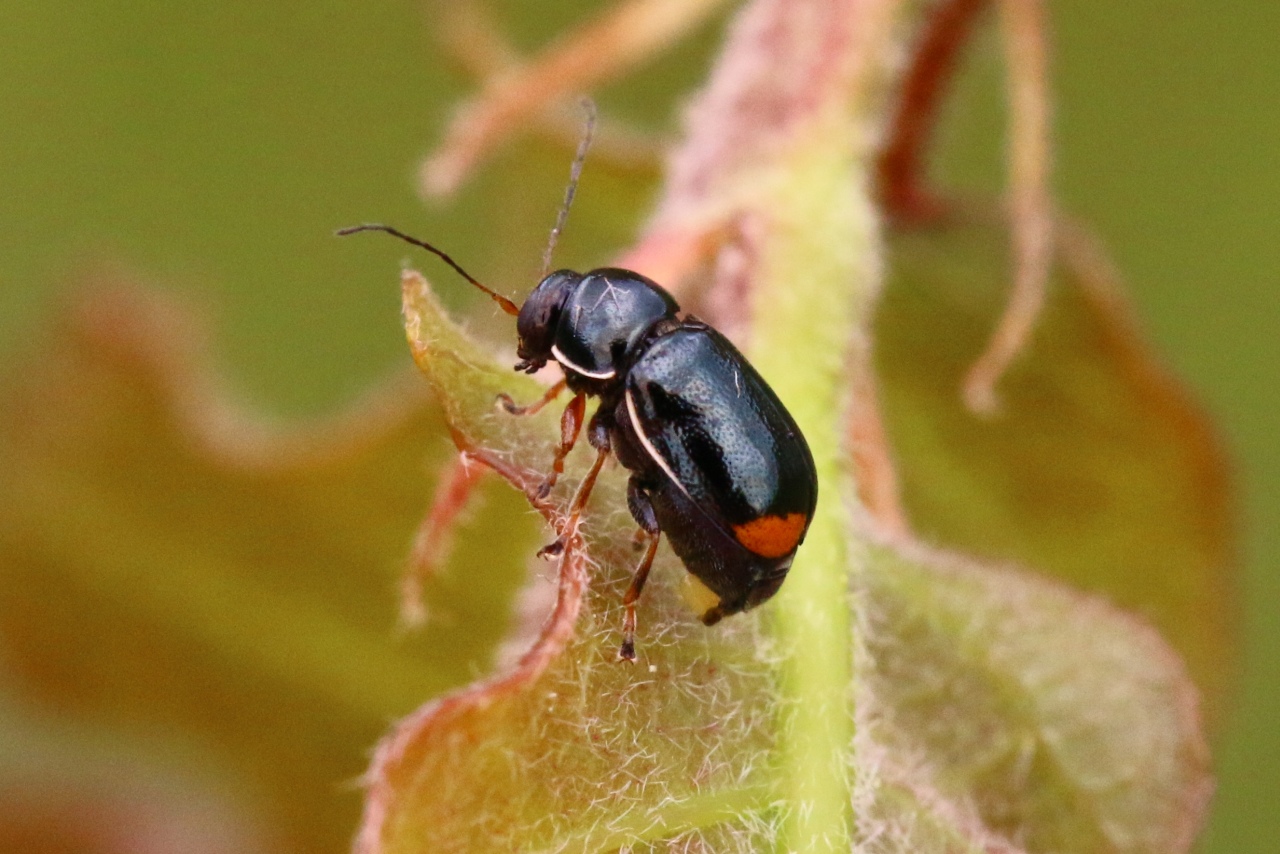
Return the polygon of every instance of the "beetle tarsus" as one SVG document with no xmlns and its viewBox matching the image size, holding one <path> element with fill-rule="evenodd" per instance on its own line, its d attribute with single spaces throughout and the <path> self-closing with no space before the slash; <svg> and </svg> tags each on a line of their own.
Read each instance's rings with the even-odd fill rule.
<svg viewBox="0 0 1280 854">
<path fill-rule="evenodd" d="M 554 472 L 541 482 L 535 494 L 536 499 L 540 501 L 546 499 L 549 495 L 557 480 L 557 473 Z"/>
<path fill-rule="evenodd" d="M 534 415 L 540 411 L 549 403 L 565 390 L 567 384 L 565 379 L 561 379 L 547 390 L 545 394 L 537 400 L 530 404 L 522 406 L 517 404 L 509 394 L 501 393 L 497 395 L 497 400 L 507 413 L 518 416 Z"/>
<path fill-rule="evenodd" d="M 624 639 L 618 652 L 618 660 L 631 663 L 635 662 L 636 657 L 633 637 L 629 637 Z"/>
<path fill-rule="evenodd" d="M 661 532 L 647 495 L 634 476 L 628 484 L 628 506 L 641 525 L 640 531 L 648 540 L 646 552 L 639 563 L 624 597 L 623 641 L 619 654 L 623 660 L 634 660 L 634 643 L 637 621 L 637 603 L 642 593 L 654 561 L 661 536 Z"/>
</svg>

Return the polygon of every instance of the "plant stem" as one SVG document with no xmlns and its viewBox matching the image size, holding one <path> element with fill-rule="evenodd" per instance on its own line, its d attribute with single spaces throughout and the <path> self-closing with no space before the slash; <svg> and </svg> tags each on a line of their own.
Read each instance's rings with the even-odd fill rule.
<svg viewBox="0 0 1280 854">
<path fill-rule="evenodd" d="M 853 486 L 842 453 L 849 353 L 866 322 L 878 266 L 877 230 L 871 205 L 864 189 L 866 164 L 854 157 L 848 122 L 836 116 L 803 135 L 781 165 L 779 184 L 770 188 L 769 237 L 764 246 L 752 352 L 753 361 L 779 390 L 808 440 L 818 472 L 820 495 L 816 515 L 785 586 L 771 609 L 771 630 L 779 645 L 781 799 L 788 805 L 778 851 L 850 851 L 853 837 L 850 754 L 853 739 L 851 617 L 848 580 L 851 562 L 846 503 Z"/>
</svg>

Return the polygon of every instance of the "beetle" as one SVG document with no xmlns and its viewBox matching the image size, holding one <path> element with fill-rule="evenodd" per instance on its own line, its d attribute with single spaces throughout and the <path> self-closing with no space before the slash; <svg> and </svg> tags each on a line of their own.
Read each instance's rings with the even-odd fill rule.
<svg viewBox="0 0 1280 854">
<path fill-rule="evenodd" d="M 598 398 L 598 406 L 587 424 L 587 441 L 598 455 L 574 498 L 572 513 L 584 507 L 599 470 L 611 452 L 628 472 L 627 506 L 647 544 L 623 601 L 625 611 L 620 659 L 635 660 L 636 608 L 663 533 L 685 567 L 719 598 L 700 618 L 707 626 L 767 601 L 782 585 L 815 511 L 818 481 L 811 452 L 795 421 L 768 384 L 725 336 L 692 316 L 681 317 L 679 305 L 661 286 L 637 272 L 606 267 L 583 273 L 560 269 L 545 276 L 520 306 L 476 281 L 443 251 L 384 224 L 364 224 L 340 230 L 340 235 L 379 230 L 431 251 L 516 318 L 518 371 L 532 373 L 555 361 L 564 376 L 537 402 L 520 408 L 505 394 L 501 404 L 512 414 L 534 413 L 567 389 L 573 396 L 561 417 L 561 439 L 539 494 L 549 494 L 581 432 L 587 398 Z M 564 549 L 559 540 L 542 553 Z"/>
<path fill-rule="evenodd" d="M 715 329 L 691 317 L 680 318 L 677 302 L 654 281 L 627 269 L 602 268 L 583 274 L 562 270 L 545 277 L 526 300 L 517 317 L 519 370 L 535 371 L 553 359 L 564 371 L 566 387 L 576 395 L 565 411 L 572 414 L 587 395 L 600 398 L 588 428 L 588 439 L 601 461 L 610 450 L 629 472 L 627 507 L 650 543 L 623 601 L 627 608 L 622 657 L 634 658 L 634 605 L 644 586 L 662 531 L 687 568 L 720 599 L 701 616 L 707 626 L 768 600 L 781 586 L 813 515 L 817 494 L 815 466 L 803 435 L 774 392 L 736 348 Z M 559 461 L 573 444 L 571 438 L 556 450 Z"/>
</svg>

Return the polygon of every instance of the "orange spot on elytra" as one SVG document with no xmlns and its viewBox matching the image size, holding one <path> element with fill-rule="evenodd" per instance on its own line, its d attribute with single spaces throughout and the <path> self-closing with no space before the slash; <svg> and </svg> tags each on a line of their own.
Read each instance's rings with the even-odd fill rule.
<svg viewBox="0 0 1280 854">
<path fill-rule="evenodd" d="M 772 558 L 782 557 L 795 549 L 805 530 L 807 519 L 803 513 L 792 513 L 784 516 L 768 515 L 740 525 L 733 526 L 734 535 L 743 546 L 754 553 L 763 557 Z"/>
</svg>

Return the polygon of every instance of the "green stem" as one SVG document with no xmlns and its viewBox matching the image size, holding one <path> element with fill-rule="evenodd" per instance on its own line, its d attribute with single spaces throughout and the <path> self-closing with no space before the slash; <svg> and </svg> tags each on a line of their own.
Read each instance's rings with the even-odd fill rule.
<svg viewBox="0 0 1280 854">
<path fill-rule="evenodd" d="M 846 508 L 852 485 L 842 454 L 850 348 L 866 324 L 878 258 L 876 220 L 863 187 L 866 167 L 851 154 L 850 132 L 838 119 L 807 134 L 780 166 L 778 185 L 770 188 L 769 235 L 761 257 L 762 273 L 756 297 L 752 359 L 778 390 L 807 437 L 818 471 L 820 490 L 817 512 L 787 581 L 771 610 L 771 630 L 779 645 L 779 686 L 782 700 L 779 732 L 780 796 L 787 805 L 778 851 L 850 851 L 853 838 L 850 754 L 854 731 L 851 696 L 853 682 L 852 623 L 848 583 L 851 559 Z"/>
</svg>

